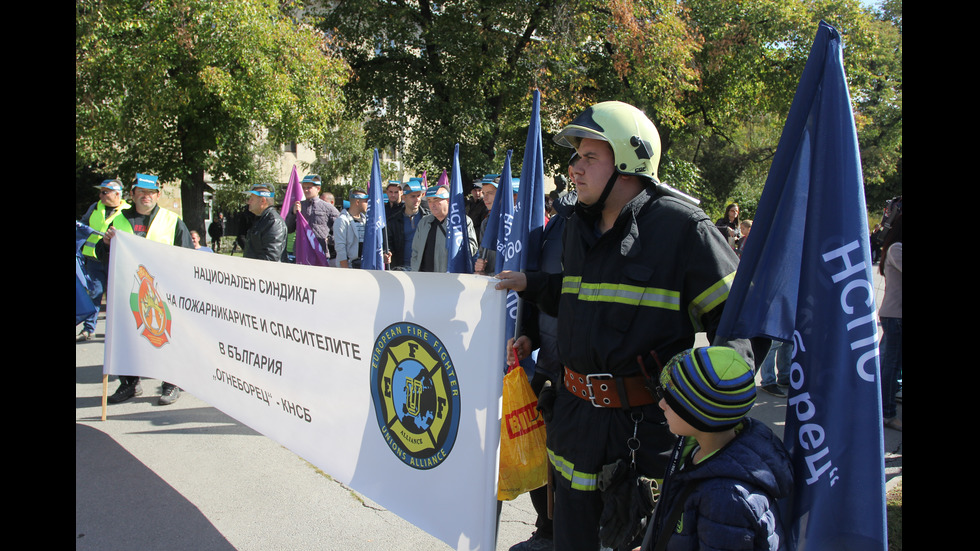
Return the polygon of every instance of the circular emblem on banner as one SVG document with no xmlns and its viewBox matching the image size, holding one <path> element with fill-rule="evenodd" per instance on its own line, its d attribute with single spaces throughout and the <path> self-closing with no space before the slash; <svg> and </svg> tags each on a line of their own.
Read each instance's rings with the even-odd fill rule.
<svg viewBox="0 0 980 551">
<path fill-rule="evenodd" d="M 414 324 L 404 322 L 391 325 L 379 334 L 372 351 L 371 390 L 379 427 L 390 450 L 407 465 L 422 470 L 434 468 L 444 461 L 451 451 L 457 435 L 460 413 L 459 389 L 453 363 L 443 343 L 429 330 Z"/>
<path fill-rule="evenodd" d="M 171 330 L 172 320 L 170 310 L 165 301 L 156 290 L 154 278 L 142 264 L 137 271 L 134 289 L 130 296 L 130 306 L 134 316 L 137 330 L 141 330 L 141 334 L 155 347 L 160 348 L 169 341 Z"/>
</svg>

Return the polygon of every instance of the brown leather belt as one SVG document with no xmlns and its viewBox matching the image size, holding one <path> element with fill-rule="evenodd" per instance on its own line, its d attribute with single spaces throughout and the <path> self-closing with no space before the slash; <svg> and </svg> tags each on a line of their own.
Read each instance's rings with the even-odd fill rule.
<svg viewBox="0 0 980 551">
<path fill-rule="evenodd" d="M 565 366 L 564 382 L 566 389 L 574 395 L 584 400 L 591 402 L 595 407 L 612 408 L 626 408 L 651 404 L 656 402 L 655 398 L 645 385 L 645 377 L 641 375 L 625 377 L 614 377 L 610 374 L 579 374 Z"/>
</svg>

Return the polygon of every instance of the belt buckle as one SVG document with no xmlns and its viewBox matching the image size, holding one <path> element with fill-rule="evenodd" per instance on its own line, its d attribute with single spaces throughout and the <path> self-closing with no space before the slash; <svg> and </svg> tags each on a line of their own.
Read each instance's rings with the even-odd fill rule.
<svg viewBox="0 0 980 551">
<path fill-rule="evenodd" d="M 586 375 L 586 386 L 588 389 L 589 395 L 589 399 L 593 406 L 599 408 L 608 407 L 608 405 L 596 403 L 592 380 L 594 378 L 605 377 L 612 381 L 614 378 L 611 373 L 595 373 Z M 609 388 L 604 388 L 600 390 L 606 391 Z"/>
</svg>

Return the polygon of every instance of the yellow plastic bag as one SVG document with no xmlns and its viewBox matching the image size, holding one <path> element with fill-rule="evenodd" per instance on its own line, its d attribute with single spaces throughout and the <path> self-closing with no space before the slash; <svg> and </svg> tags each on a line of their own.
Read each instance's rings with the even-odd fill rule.
<svg viewBox="0 0 980 551">
<path fill-rule="evenodd" d="M 547 457 L 545 424 L 540 412 L 536 409 L 537 399 L 531 388 L 523 368 L 518 364 L 507 372 L 504 378 L 501 429 L 500 462 L 498 490 L 498 500 L 513 500 L 523 493 L 540 487 L 547 483 Z"/>
</svg>

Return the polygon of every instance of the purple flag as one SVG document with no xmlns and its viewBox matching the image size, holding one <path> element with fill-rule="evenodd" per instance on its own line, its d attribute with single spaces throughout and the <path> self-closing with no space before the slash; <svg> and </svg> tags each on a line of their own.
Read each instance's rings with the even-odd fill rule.
<svg viewBox="0 0 980 551">
<path fill-rule="evenodd" d="M 326 252 L 321 248 L 318 240 L 301 212 L 296 212 L 296 219 L 294 251 L 297 264 L 321 266 L 329 266 Z M 285 219 L 295 203 L 304 200 L 304 196 L 295 165 L 292 169 L 280 215 Z"/>
</svg>

